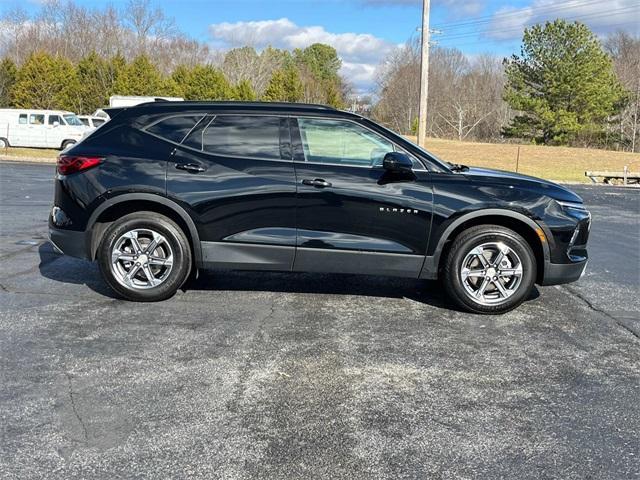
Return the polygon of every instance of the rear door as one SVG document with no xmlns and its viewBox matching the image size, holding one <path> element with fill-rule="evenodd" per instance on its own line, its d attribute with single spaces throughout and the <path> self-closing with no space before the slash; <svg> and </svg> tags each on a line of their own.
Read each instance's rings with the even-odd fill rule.
<svg viewBox="0 0 640 480">
<path fill-rule="evenodd" d="M 196 223 L 202 243 L 203 261 L 209 268 L 288 270 L 292 268 L 295 249 L 295 204 L 296 190 L 295 177 L 291 155 L 288 118 L 264 115 L 215 114 L 200 119 L 176 148 L 168 165 L 167 178 L 167 194 L 190 212 Z"/>
<path fill-rule="evenodd" d="M 9 122 L 8 130 L 9 143 L 13 146 L 28 146 L 29 142 L 29 113 L 19 113 L 17 117 L 18 123 Z"/>
<path fill-rule="evenodd" d="M 427 245 L 432 214 L 433 194 L 429 174 L 421 163 L 415 158 L 413 174 L 392 174 L 381 167 L 385 153 L 399 149 L 382 135 L 355 121 L 342 119 L 300 117 L 291 123 L 298 194 L 296 217 L 298 226 L 297 249 L 294 269 L 300 271 L 333 271 L 347 273 L 365 273 L 417 277 L 422 266 Z"/>
</svg>

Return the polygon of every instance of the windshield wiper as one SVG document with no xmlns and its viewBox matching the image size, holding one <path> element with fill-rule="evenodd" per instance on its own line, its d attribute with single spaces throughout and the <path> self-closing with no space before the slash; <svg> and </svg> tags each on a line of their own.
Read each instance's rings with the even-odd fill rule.
<svg viewBox="0 0 640 480">
<path fill-rule="evenodd" d="M 468 171 L 469 169 L 469 167 L 465 165 L 460 164 L 456 164 L 448 162 L 447 162 L 449 165 L 451 170 L 455 172 L 459 172 Z"/>
</svg>

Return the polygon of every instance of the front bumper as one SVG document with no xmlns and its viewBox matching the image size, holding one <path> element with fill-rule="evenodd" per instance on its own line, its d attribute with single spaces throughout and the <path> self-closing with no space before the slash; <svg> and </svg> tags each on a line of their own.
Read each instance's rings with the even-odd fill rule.
<svg viewBox="0 0 640 480">
<path fill-rule="evenodd" d="M 51 226 L 49 228 L 49 238 L 55 249 L 64 254 L 74 257 L 85 259 L 89 259 L 87 252 L 86 233 L 82 231 L 76 231 L 56 228 Z"/>
<path fill-rule="evenodd" d="M 541 285 L 545 286 L 563 284 L 573 282 L 579 279 L 585 272 L 588 261 L 589 260 L 585 259 L 579 262 L 564 264 L 546 263 L 544 270 L 544 276 Z"/>
</svg>

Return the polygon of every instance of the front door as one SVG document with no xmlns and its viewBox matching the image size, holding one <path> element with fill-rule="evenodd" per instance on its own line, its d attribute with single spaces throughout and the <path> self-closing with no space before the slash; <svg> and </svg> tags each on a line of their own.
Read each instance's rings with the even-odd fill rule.
<svg viewBox="0 0 640 480">
<path fill-rule="evenodd" d="M 384 137 L 356 121 L 337 119 L 300 117 L 292 121 L 292 135 L 298 196 L 297 208 L 298 246 L 294 269 L 300 271 L 332 271 L 348 273 L 363 273 L 418 277 L 426 252 L 432 213 L 433 194 L 429 174 L 419 160 L 414 159 L 414 173 L 396 174 L 381 168 L 385 153 L 399 149 Z"/>
<path fill-rule="evenodd" d="M 288 120 L 277 116 L 257 115 L 208 115 L 196 125 L 177 148 L 168 163 L 167 178 L 167 194 L 190 212 L 200 235 L 204 265 L 209 268 L 291 270 L 295 252 L 295 201 L 296 193 L 295 176 L 291 156 Z M 179 120 L 174 117 L 167 121 L 175 122 Z"/>
</svg>

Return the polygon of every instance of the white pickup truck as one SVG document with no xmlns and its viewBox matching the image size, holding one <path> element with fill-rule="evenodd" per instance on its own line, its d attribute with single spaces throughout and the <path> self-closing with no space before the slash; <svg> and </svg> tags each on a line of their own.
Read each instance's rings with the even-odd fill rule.
<svg viewBox="0 0 640 480">
<path fill-rule="evenodd" d="M 64 149 L 70 145 L 76 143 L 94 129 L 84 125 L 80 119 L 72 112 L 57 110 L 13 109 L 0 109 L 0 149 L 8 146 L 15 147 L 31 147 Z"/>
</svg>

